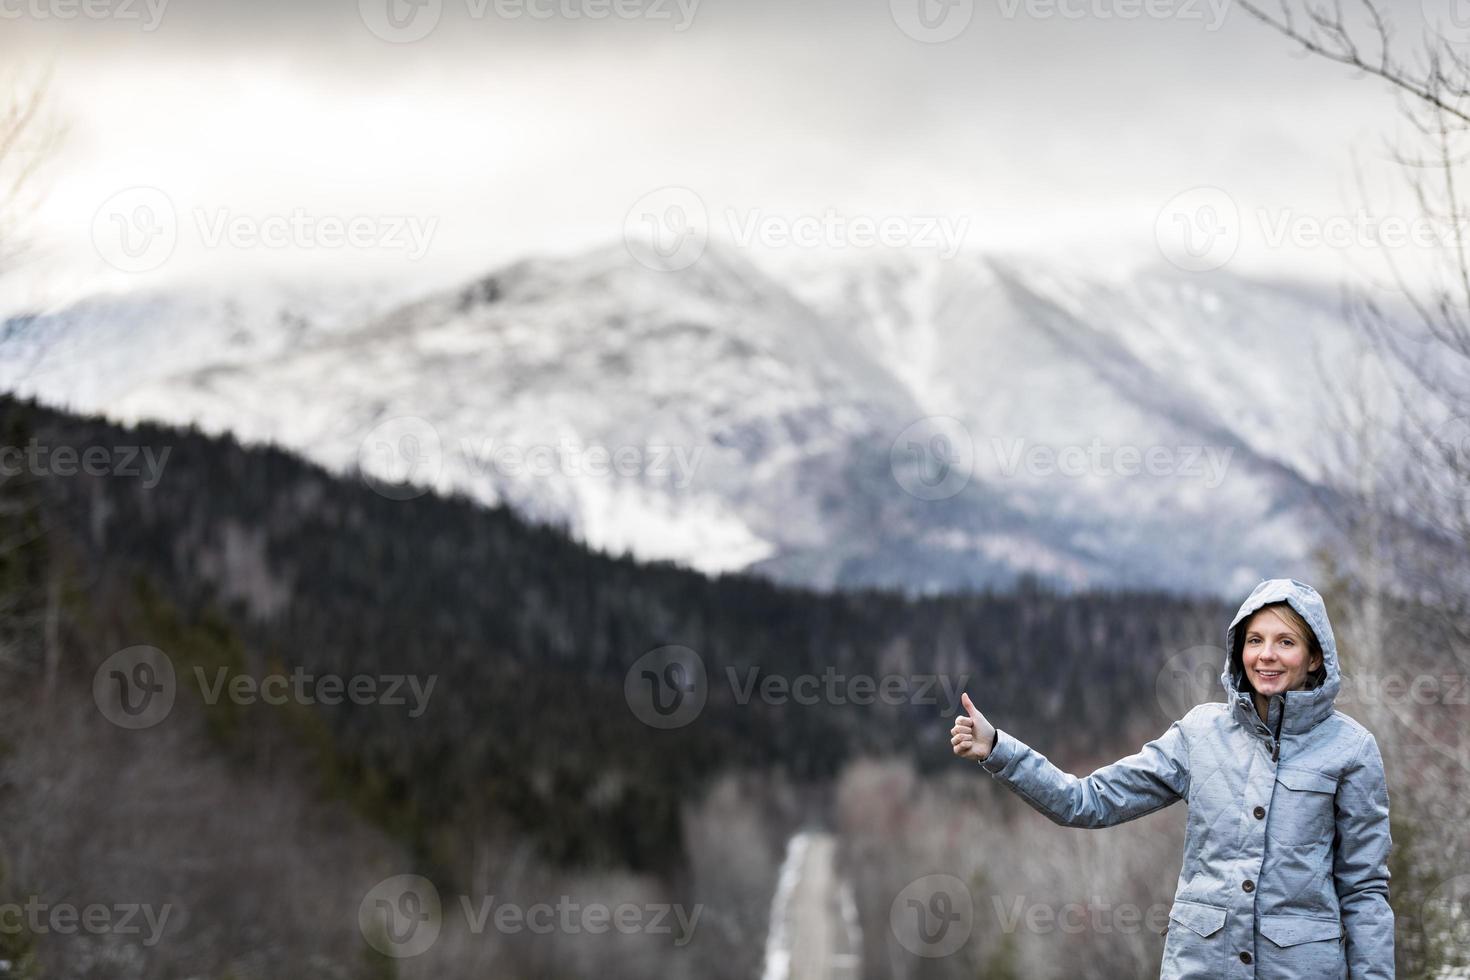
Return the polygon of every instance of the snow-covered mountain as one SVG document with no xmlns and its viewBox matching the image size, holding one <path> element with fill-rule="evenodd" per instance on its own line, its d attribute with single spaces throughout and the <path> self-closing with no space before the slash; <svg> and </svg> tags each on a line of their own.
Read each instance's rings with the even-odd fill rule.
<svg viewBox="0 0 1470 980">
<path fill-rule="evenodd" d="M 213 287 L 93 295 L 59 309 L 0 318 L 0 388 L 33 393 L 55 403 L 81 409 L 106 412 L 133 395 L 189 371 L 257 362 L 356 326 L 405 299 L 400 288 L 381 282 L 334 285 L 269 282 L 251 284 L 249 288 Z M 163 417 L 179 419 L 177 411 Z"/>
<path fill-rule="evenodd" d="M 1031 263 L 980 256 L 867 255 L 847 261 L 761 267 L 740 252 L 712 247 L 693 267 L 673 273 L 646 269 L 619 246 L 568 258 L 525 259 L 463 285 L 398 304 L 389 291 L 263 290 L 94 299 L 52 314 L 12 319 L 0 327 L 0 385 L 113 417 L 183 421 L 293 448 L 339 471 L 361 469 L 382 492 L 409 497 L 399 477 L 508 504 L 533 518 L 563 524 L 593 546 L 715 571 L 746 569 L 821 587 L 888 584 L 924 591 L 1005 582 L 1026 571 L 1070 585 L 1144 585 L 1235 592 L 1303 560 L 1312 534 L 1306 493 L 1324 477 L 1313 434 L 1322 431 L 1333 364 L 1362 352 L 1332 292 L 1159 270 L 1117 282 Z"/>
</svg>

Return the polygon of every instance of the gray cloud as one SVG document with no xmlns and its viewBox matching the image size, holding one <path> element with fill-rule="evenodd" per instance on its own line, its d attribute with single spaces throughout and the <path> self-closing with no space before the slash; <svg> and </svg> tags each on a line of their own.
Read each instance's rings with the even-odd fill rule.
<svg viewBox="0 0 1470 980">
<path fill-rule="evenodd" d="M 946 210 L 971 216 L 978 246 L 1044 250 L 1117 241 L 1145 255 L 1158 211 L 1173 195 L 1200 184 L 1223 187 L 1243 207 L 1335 214 L 1354 200 L 1346 181 L 1354 149 L 1372 152 L 1396 118 L 1389 96 L 1331 66 L 1291 55 L 1287 43 L 1235 10 L 1196 0 L 1154 0 L 1170 17 L 1125 17 L 1140 0 L 1010 0 L 978 4 L 962 32 L 945 43 L 924 43 L 902 29 L 903 11 L 886 2 L 683 0 L 617 0 L 633 16 L 594 18 L 596 0 L 441 0 L 433 31 L 413 43 L 392 43 L 373 33 L 375 7 L 349 2 L 170 0 L 155 31 L 121 17 L 99 19 L 10 14 L 85 0 L 0 0 L 8 20 L 0 52 L 56 66 L 55 103 L 73 130 L 49 208 L 56 253 L 89 260 L 89 218 L 111 192 L 137 184 L 163 189 L 181 210 L 230 208 L 256 217 L 299 208 L 331 214 L 414 213 L 440 221 L 429 262 L 437 272 L 470 271 L 533 249 L 571 248 L 616 238 L 631 204 L 652 188 L 672 183 L 694 189 L 711 208 L 788 214 L 824 208 L 867 214 Z M 238 254 L 181 241 L 174 272 L 240 263 Z M 330 256 L 322 268 L 390 263 L 401 256 Z M 1268 269 L 1284 256 L 1246 244 L 1242 260 Z M 1340 255 L 1288 255 L 1304 267 L 1340 265 Z M 245 263 L 296 262 L 289 249 L 245 256 Z M 548 4 L 557 16 L 537 18 L 515 3 Z M 89 0 L 125 4 L 145 18 L 146 0 Z"/>
</svg>

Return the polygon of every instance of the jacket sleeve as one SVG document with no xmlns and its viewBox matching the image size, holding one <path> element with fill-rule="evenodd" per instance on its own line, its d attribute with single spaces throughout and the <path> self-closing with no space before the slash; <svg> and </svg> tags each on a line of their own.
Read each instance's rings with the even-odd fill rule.
<svg viewBox="0 0 1470 980">
<path fill-rule="evenodd" d="M 1139 752 L 1099 769 L 1083 779 L 1061 771 L 1040 754 L 1012 736 L 997 730 L 995 746 L 980 765 L 1029 804 L 1058 824 L 1072 827 L 1101 828 L 1132 820 L 1176 802 L 1186 794 L 1189 778 L 1187 747 L 1182 726 L 1177 720 L 1162 736 L 1146 744 Z"/>
<path fill-rule="evenodd" d="M 1388 901 L 1389 873 L 1387 862 L 1391 844 L 1388 795 L 1380 751 L 1372 734 L 1366 731 L 1356 757 L 1343 774 L 1335 800 L 1336 825 L 1333 873 L 1346 940 L 1345 948 L 1351 980 L 1391 980 L 1395 975 L 1394 944 L 1394 915 Z"/>
</svg>

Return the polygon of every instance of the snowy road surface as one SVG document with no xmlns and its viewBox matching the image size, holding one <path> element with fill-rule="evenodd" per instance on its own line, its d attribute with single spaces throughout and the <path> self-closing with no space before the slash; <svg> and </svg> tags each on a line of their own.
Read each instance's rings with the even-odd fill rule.
<svg viewBox="0 0 1470 980">
<path fill-rule="evenodd" d="M 837 876 L 834 866 L 836 846 L 830 834 L 804 831 L 791 838 L 772 905 L 763 980 L 857 980 L 861 976 L 860 959 L 861 937 L 850 890 Z"/>
</svg>

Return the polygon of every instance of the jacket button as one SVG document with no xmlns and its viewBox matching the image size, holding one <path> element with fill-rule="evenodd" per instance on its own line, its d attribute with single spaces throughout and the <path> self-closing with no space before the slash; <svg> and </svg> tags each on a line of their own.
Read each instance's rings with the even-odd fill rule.
<svg viewBox="0 0 1470 980">
<path fill-rule="evenodd" d="M 1248 952 L 1240 952 L 1239 957 L 1240 961 L 1245 964 L 1250 964 L 1252 961 L 1252 955 Z"/>
<path fill-rule="evenodd" d="M 1265 811 L 1264 807 L 1258 805 L 1252 810 L 1253 816 L 1257 819 L 1264 819 L 1266 811 Z"/>
<path fill-rule="evenodd" d="M 1248 893 L 1253 892 L 1256 884 L 1251 880 L 1247 879 L 1242 884 L 1242 889 Z"/>
</svg>

